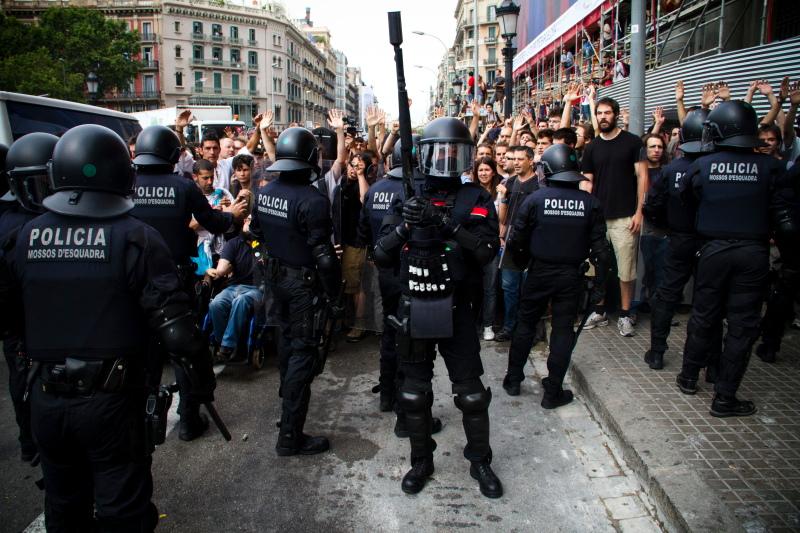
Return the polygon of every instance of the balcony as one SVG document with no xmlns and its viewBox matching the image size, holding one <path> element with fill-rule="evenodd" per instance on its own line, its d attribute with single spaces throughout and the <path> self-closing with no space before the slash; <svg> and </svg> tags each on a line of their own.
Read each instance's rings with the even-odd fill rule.
<svg viewBox="0 0 800 533">
<path fill-rule="evenodd" d="M 258 41 L 253 39 L 249 39 L 248 42 L 248 46 L 253 47 L 257 47 L 258 45 Z"/>
<path fill-rule="evenodd" d="M 198 86 L 196 85 L 192 87 L 192 93 L 195 94 L 211 95 L 232 96 L 237 96 L 244 95 L 247 91 L 240 89 L 236 89 L 217 87 L 210 87 Z"/>
<path fill-rule="evenodd" d="M 482 66 L 491 67 L 496 66 L 497 64 L 497 59 L 495 58 L 488 58 L 490 59 L 483 60 L 481 63 Z"/>
<path fill-rule="evenodd" d="M 101 99 L 106 100 L 121 101 L 126 100 L 160 100 L 160 93 L 157 91 L 123 91 L 116 94 L 106 95 Z"/>
<path fill-rule="evenodd" d="M 140 64 L 140 70 L 157 70 L 159 67 L 159 62 L 156 60 L 143 60 L 139 62 Z"/>
<path fill-rule="evenodd" d="M 153 33 L 144 33 L 140 35 L 140 41 L 143 43 L 152 42 L 156 42 L 157 40 L 157 34 Z"/>
<path fill-rule="evenodd" d="M 231 45 L 241 45 L 243 41 L 241 38 L 235 37 L 230 37 L 229 40 L 228 40 Z"/>
<path fill-rule="evenodd" d="M 287 96 L 287 101 L 291 103 L 301 103 L 301 98 L 298 96 L 294 96 L 290 94 L 290 95 Z"/>
<path fill-rule="evenodd" d="M 289 79 L 299 82 L 301 82 L 301 78 L 299 74 L 297 72 L 290 70 L 288 70 L 288 75 Z"/>
<path fill-rule="evenodd" d="M 245 65 L 240 61 L 228 61 L 217 59 L 212 59 L 210 62 L 210 66 L 222 69 L 243 70 Z M 209 66 L 209 61 L 205 63 Z"/>
<path fill-rule="evenodd" d="M 474 39 L 470 38 L 468 38 L 464 40 L 464 47 L 470 47 L 474 46 Z"/>
<path fill-rule="evenodd" d="M 215 33 L 211 35 L 211 41 L 216 42 L 223 42 L 225 38 L 224 37 L 222 34 Z"/>
<path fill-rule="evenodd" d="M 497 41 L 497 37 L 487 37 L 483 39 L 483 43 L 486 44 L 495 44 Z"/>
<path fill-rule="evenodd" d="M 192 33 L 192 40 L 195 41 L 204 41 L 202 42 L 208 41 L 209 37 L 206 35 L 202 33 Z"/>
<path fill-rule="evenodd" d="M 248 91 L 248 95 L 252 97 L 256 97 L 260 95 L 259 94 L 258 90 L 252 90 L 252 89 Z"/>
<path fill-rule="evenodd" d="M 257 63 L 248 63 L 247 66 L 248 70 L 254 71 L 258 71 L 259 68 Z"/>
</svg>

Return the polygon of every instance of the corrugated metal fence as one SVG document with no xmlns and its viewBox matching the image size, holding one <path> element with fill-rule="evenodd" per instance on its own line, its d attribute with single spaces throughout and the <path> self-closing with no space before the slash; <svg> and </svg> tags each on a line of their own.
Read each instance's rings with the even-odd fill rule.
<svg viewBox="0 0 800 533">
<path fill-rule="evenodd" d="M 656 106 L 663 106 L 668 117 L 676 118 L 675 84 L 678 79 L 684 80 L 686 107 L 699 105 L 702 84 L 711 82 L 724 81 L 730 85 L 732 98 L 737 99 L 743 98 L 751 81 L 764 78 L 770 82 L 776 95 L 782 78 L 788 75 L 793 82 L 800 77 L 800 37 L 768 44 L 663 66 L 646 73 L 645 88 L 645 128 L 652 124 L 651 114 Z M 629 106 L 629 79 L 624 79 L 599 91 L 599 97 L 612 97 L 624 108 Z M 752 101 L 760 116 L 768 112 L 769 106 L 766 98 L 757 92 Z"/>
</svg>

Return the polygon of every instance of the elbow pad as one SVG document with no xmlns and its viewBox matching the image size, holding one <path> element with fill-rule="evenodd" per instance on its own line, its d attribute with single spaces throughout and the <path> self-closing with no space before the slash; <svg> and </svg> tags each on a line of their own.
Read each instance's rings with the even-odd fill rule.
<svg viewBox="0 0 800 533">
<path fill-rule="evenodd" d="M 374 255 L 375 261 L 378 266 L 388 268 L 394 266 L 397 259 L 397 251 L 408 241 L 408 232 L 404 225 L 398 225 L 395 229 L 380 239 L 378 241 L 374 249 Z"/>
<path fill-rule="evenodd" d="M 489 242 L 485 242 L 475 235 L 459 226 L 456 230 L 453 235 L 454 240 L 465 250 L 470 251 L 481 266 L 485 265 L 492 261 L 496 253 L 495 249 Z"/>
<path fill-rule="evenodd" d="M 157 332 L 166 350 L 172 359 L 185 359 L 192 360 L 203 355 L 204 346 L 199 331 L 195 325 L 194 318 L 188 306 L 181 304 L 173 304 L 162 308 L 154 312 L 150 318 L 150 324 Z"/>
<path fill-rule="evenodd" d="M 341 267 L 338 259 L 335 254 L 332 245 L 325 243 L 316 246 L 311 250 L 316 262 L 321 283 L 326 294 L 330 297 L 336 297 L 341 278 Z"/>
</svg>

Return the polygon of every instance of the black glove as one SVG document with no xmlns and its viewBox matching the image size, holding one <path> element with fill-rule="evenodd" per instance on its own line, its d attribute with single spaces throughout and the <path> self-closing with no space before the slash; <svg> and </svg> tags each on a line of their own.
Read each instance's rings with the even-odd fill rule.
<svg viewBox="0 0 800 533">
<path fill-rule="evenodd" d="M 446 223 L 446 218 L 443 212 L 435 206 L 431 204 L 429 199 L 419 196 L 415 196 L 405 201 L 403 208 L 403 217 L 405 222 L 410 226 L 437 226 Z"/>
<path fill-rule="evenodd" d="M 329 315 L 331 319 L 336 320 L 344 317 L 345 311 L 344 307 L 333 302 L 328 303 L 329 309 Z"/>
</svg>

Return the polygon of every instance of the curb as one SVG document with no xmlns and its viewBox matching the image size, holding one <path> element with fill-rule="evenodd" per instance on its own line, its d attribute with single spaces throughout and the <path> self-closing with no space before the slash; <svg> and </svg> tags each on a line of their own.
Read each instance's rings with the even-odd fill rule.
<svg viewBox="0 0 800 533">
<path fill-rule="evenodd" d="M 649 418 L 640 406 L 630 404 L 622 389 L 625 383 L 609 376 L 596 357 L 586 353 L 576 353 L 574 357 L 569 372 L 572 384 L 606 431 L 614 438 L 622 453 L 624 461 L 636 475 L 657 507 L 659 519 L 663 522 L 667 531 L 691 532 L 696 531 L 714 531 L 741 532 L 745 531 L 730 508 L 685 461 L 676 444 L 658 436 L 665 431 Z"/>
</svg>

